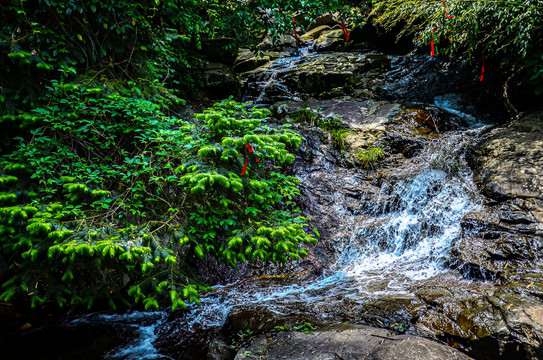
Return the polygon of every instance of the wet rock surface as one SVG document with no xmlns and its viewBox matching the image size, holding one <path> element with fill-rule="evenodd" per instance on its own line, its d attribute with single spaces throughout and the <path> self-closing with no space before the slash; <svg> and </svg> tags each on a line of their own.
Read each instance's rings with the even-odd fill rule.
<svg viewBox="0 0 543 360">
<path fill-rule="evenodd" d="M 534 112 L 520 116 L 508 125 L 497 128 L 486 134 L 472 154 L 471 159 L 477 181 L 488 200 L 482 211 L 468 216 L 464 221 L 464 227 L 467 236 L 457 249 L 460 261 L 469 269 L 474 276 L 487 277 L 507 277 L 510 271 L 521 269 L 532 271 L 543 266 L 540 255 L 543 248 L 543 143 L 542 112 Z"/>
<path fill-rule="evenodd" d="M 543 200 L 543 111 L 522 115 L 505 127 L 499 127 L 487 135 L 474 154 L 474 166 L 476 170 L 476 175 L 479 179 L 486 195 L 498 201 L 510 199 L 526 199 Z M 537 203 L 534 203 L 534 212 L 537 208 L 541 209 Z"/>
<path fill-rule="evenodd" d="M 291 99 L 295 96 L 300 99 L 308 99 L 312 97 L 325 98 L 343 97 L 349 95 L 359 98 L 371 98 L 378 92 L 383 81 L 382 75 L 383 69 L 387 69 L 389 65 L 389 60 L 387 56 L 376 53 L 328 53 L 317 56 L 313 55 L 300 55 L 289 60 L 279 59 L 246 73 L 240 74 L 246 84 L 250 84 L 245 90 L 247 99 L 253 99 L 258 103 L 272 103 L 286 99 Z"/>
</svg>

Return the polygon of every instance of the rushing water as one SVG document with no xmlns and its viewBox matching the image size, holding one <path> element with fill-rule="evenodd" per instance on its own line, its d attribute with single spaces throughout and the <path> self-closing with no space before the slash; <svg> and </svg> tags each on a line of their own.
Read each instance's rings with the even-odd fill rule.
<svg viewBox="0 0 543 360">
<path fill-rule="evenodd" d="M 400 295 L 410 297 L 412 285 L 440 276 L 447 276 L 461 282 L 462 277 L 447 267 L 451 249 L 461 236 L 460 222 L 467 213 L 478 209 L 481 201 L 465 158 L 466 148 L 475 141 L 481 128 L 475 117 L 458 108 L 455 94 L 435 98 L 435 105 L 464 118 L 471 128 L 441 134 L 429 142 L 421 153 L 385 174 L 378 197 L 371 200 L 379 205 L 360 203 L 359 211 L 363 216 L 354 218 L 348 233 L 332 240 L 339 256 L 320 276 L 297 282 L 250 282 L 244 281 L 216 287 L 215 291 L 203 298 L 200 306 L 192 306 L 184 313 L 181 326 L 188 332 L 222 327 L 230 311 L 237 306 L 263 306 L 277 313 L 288 313 L 294 310 L 325 318 L 334 319 L 338 305 L 347 298 L 352 304 L 362 305 L 372 300 Z M 134 312 L 122 315 L 92 314 L 66 324 L 75 328 L 99 324 L 123 329 L 130 341 L 107 351 L 104 359 L 170 359 L 157 351 L 153 344 L 157 337 L 156 330 L 167 320 L 166 312 L 145 313 Z M 256 86 L 259 90 L 253 100 L 256 104 L 264 101 L 271 87 L 279 88 L 287 96 L 288 90 L 277 86 L 276 80 L 281 74 L 314 55 L 303 53 L 296 57 L 279 60 L 272 64 Z"/>
<path fill-rule="evenodd" d="M 108 351 L 104 355 L 104 359 L 110 360 L 119 359 L 131 360 L 146 359 L 169 359 L 169 357 L 159 354 L 153 345 L 156 338 L 155 330 L 158 325 L 164 322 L 167 316 L 166 312 L 142 312 L 137 311 L 124 314 L 90 314 L 68 322 L 65 326 L 77 328 L 78 327 L 98 326 L 105 327 L 117 327 L 117 331 L 129 334 L 130 341 Z"/>
</svg>

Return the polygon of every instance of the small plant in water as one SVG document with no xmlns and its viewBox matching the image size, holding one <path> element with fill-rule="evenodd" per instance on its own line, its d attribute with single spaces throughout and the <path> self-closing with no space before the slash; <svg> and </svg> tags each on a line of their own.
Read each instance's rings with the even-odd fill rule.
<svg viewBox="0 0 543 360">
<path fill-rule="evenodd" d="M 343 154 L 345 153 L 346 149 L 346 145 L 345 141 L 346 137 L 350 134 L 350 131 L 345 129 L 337 129 L 339 130 L 334 130 L 330 132 L 331 134 L 332 142 L 336 149 L 342 153 Z"/>
<path fill-rule="evenodd" d="M 280 331 L 289 331 L 292 329 L 289 326 L 285 325 L 281 325 L 279 326 L 275 326 L 274 329 Z"/>
<path fill-rule="evenodd" d="M 334 116 L 330 116 L 326 117 L 319 121 L 318 126 L 325 131 L 335 131 L 343 129 L 344 127 L 342 120 L 342 116 L 340 115 L 332 115 Z"/>
<path fill-rule="evenodd" d="M 229 346 L 229 348 L 234 350 L 238 350 L 249 345 L 251 341 L 255 336 L 252 331 L 251 329 L 244 329 L 246 330 L 241 330 L 236 334 L 235 335 L 231 342 Z"/>
<path fill-rule="evenodd" d="M 359 150 L 357 154 L 357 158 L 360 162 L 363 168 L 373 168 L 374 164 L 381 160 L 385 157 L 383 148 L 375 147 L 372 146 L 365 150 Z"/>
</svg>

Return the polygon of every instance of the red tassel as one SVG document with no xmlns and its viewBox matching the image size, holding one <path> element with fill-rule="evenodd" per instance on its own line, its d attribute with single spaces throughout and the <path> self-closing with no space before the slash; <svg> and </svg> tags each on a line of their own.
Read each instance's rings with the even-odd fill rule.
<svg viewBox="0 0 543 360">
<path fill-rule="evenodd" d="M 345 36 L 347 42 L 348 40 L 349 42 L 350 36 L 347 29 L 345 24 L 342 21 L 341 24 L 341 28 Z"/>
<path fill-rule="evenodd" d="M 246 173 L 247 168 L 248 164 L 247 153 L 248 145 L 250 144 L 246 143 L 244 147 L 245 149 L 245 162 L 242 170 L 241 175 L 245 175 Z"/>
<path fill-rule="evenodd" d="M 482 67 L 481 71 L 480 82 L 482 82 L 484 78 L 485 66 L 485 62 L 484 55 L 482 55 Z"/>
<path fill-rule="evenodd" d="M 296 29 L 296 25 L 294 17 L 292 17 L 293 27 L 295 37 L 296 41 L 296 44 L 299 45 L 299 40 Z"/>
<path fill-rule="evenodd" d="M 248 161 L 247 152 L 251 153 L 255 152 L 249 143 L 246 143 L 244 147 L 245 149 L 245 162 L 242 170 L 241 175 L 245 175 L 248 165 Z M 260 162 L 258 158 L 256 158 L 256 162 Z"/>
<path fill-rule="evenodd" d="M 184 25 L 183 28 L 183 35 L 186 36 L 186 30 Z"/>
<path fill-rule="evenodd" d="M 444 8 L 445 12 L 445 16 L 448 18 L 454 18 L 454 16 L 450 15 L 447 14 L 447 10 L 446 5 L 444 0 L 442 0 L 442 1 Z"/>
<path fill-rule="evenodd" d="M 261 42 L 267 37 L 268 33 L 268 29 L 266 29 L 262 37 L 261 37 L 257 39 L 259 43 L 260 42 Z"/>
<path fill-rule="evenodd" d="M 255 152 L 254 151 L 252 147 L 248 142 L 246 145 L 247 150 L 251 153 Z M 256 158 L 256 162 L 259 162 L 259 160 L 260 159 Z"/>
<path fill-rule="evenodd" d="M 248 166 L 247 160 L 247 156 L 245 159 L 245 163 L 241 173 L 241 175 L 245 175 L 246 174 L 247 164 Z"/>
</svg>

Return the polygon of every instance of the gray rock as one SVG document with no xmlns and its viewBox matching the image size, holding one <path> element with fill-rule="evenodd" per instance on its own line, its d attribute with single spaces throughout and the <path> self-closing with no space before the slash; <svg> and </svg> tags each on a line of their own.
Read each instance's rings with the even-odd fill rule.
<svg viewBox="0 0 543 360">
<path fill-rule="evenodd" d="M 308 32 L 309 31 L 320 26 L 326 25 L 332 27 L 339 25 L 339 22 L 334 19 L 333 17 L 329 16 L 323 16 L 315 19 L 307 28 Z"/>
<path fill-rule="evenodd" d="M 315 96 L 326 96 L 325 93 L 336 88 L 343 88 L 356 85 L 359 83 L 363 74 L 372 70 L 385 70 L 388 66 L 389 62 L 386 56 L 378 54 L 366 54 L 333 53 L 311 58 L 299 65 L 285 72 L 282 79 L 286 86 L 291 90 L 308 94 Z"/>
<path fill-rule="evenodd" d="M 258 46 L 258 48 L 264 50 L 285 51 L 289 51 L 294 49 L 297 47 L 296 40 L 294 36 L 289 34 L 281 34 L 275 41 L 269 36 L 264 39 Z"/>
<path fill-rule="evenodd" d="M 483 192 L 492 200 L 485 204 L 483 211 L 467 215 L 463 222 L 465 236 L 455 251 L 461 266 L 465 267 L 472 276 L 484 277 L 507 276 L 508 272 L 521 268 L 528 269 L 543 268 L 540 255 L 543 250 L 543 161 L 543 112 L 534 112 L 520 117 L 507 125 L 499 127 L 486 134 L 471 156 L 471 161 L 475 177 Z"/>
<path fill-rule="evenodd" d="M 481 182 L 485 194 L 494 199 L 499 200 L 517 198 L 533 198 L 543 200 L 543 112 L 535 112 L 523 116 L 505 127 L 497 129 L 487 136 L 475 154 L 474 159 L 476 175 Z M 538 207 L 537 211 L 543 211 L 543 208 Z"/>
<path fill-rule="evenodd" d="M 209 344 L 207 356 L 207 360 L 233 360 L 236 354 L 228 345 L 224 340 L 219 339 L 215 339 Z"/>
<path fill-rule="evenodd" d="M 318 51 L 332 51 L 336 49 L 339 45 L 344 44 L 346 40 L 343 31 L 340 29 L 333 29 L 331 30 L 322 31 L 322 32 L 315 42 L 314 49 Z"/>
<path fill-rule="evenodd" d="M 396 335 L 392 332 L 384 329 L 349 325 L 341 325 L 306 333 L 294 331 L 283 332 L 270 336 L 260 336 L 248 347 L 240 350 L 236 356 L 235 360 L 253 360 L 276 359 L 303 360 L 335 360 L 339 359 L 350 360 L 389 360 L 394 359 L 417 360 L 467 360 L 471 358 L 454 349 L 419 337 L 403 335 Z"/>
<path fill-rule="evenodd" d="M 444 346 L 426 339 L 403 335 L 395 337 L 395 341 L 387 341 L 379 344 L 366 360 L 389 360 L 393 359 L 412 360 L 464 360 L 473 359 L 453 348 Z"/>
<path fill-rule="evenodd" d="M 301 41 L 311 41 L 316 40 L 320 36 L 322 32 L 327 30 L 331 30 L 331 27 L 327 25 L 323 25 L 316 27 L 309 31 L 303 34 L 300 38 Z"/>
<path fill-rule="evenodd" d="M 379 93 L 384 82 L 383 74 L 389 67 L 390 60 L 387 56 L 376 53 L 330 53 L 317 56 L 311 55 L 305 55 L 272 61 L 253 70 L 240 74 L 245 83 L 249 84 L 247 91 L 247 100 L 253 100 L 258 99 L 258 103 L 272 103 L 286 99 L 305 99 L 309 97 L 325 99 L 332 98 L 345 98 L 349 96 L 361 99 L 376 98 Z"/>
</svg>

